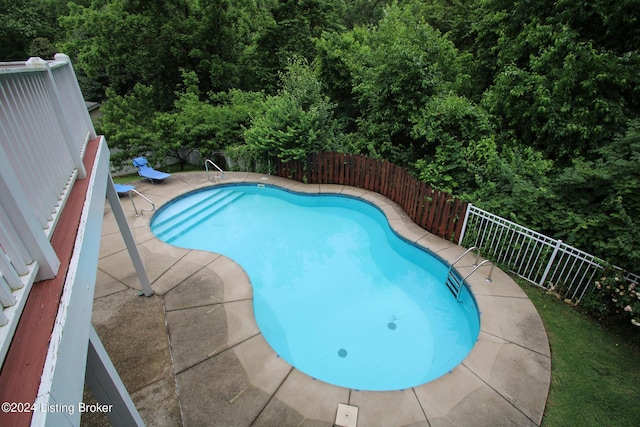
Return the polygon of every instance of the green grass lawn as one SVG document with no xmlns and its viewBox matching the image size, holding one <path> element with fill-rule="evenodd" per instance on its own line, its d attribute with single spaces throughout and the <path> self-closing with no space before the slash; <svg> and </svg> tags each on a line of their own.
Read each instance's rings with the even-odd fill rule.
<svg viewBox="0 0 640 427">
<path fill-rule="evenodd" d="M 127 184 L 132 183 L 132 185 L 135 185 L 135 181 L 141 180 L 140 179 L 139 175 L 135 174 L 131 174 L 119 176 L 114 176 L 112 177 L 115 184 Z"/>
<path fill-rule="evenodd" d="M 601 327 L 589 318 L 543 290 L 527 284 L 521 284 L 540 314 L 548 333 L 552 357 L 552 376 L 549 396 L 542 425 L 547 427 L 566 426 L 640 426 L 640 352 L 627 343 L 623 339 Z"/>
</svg>

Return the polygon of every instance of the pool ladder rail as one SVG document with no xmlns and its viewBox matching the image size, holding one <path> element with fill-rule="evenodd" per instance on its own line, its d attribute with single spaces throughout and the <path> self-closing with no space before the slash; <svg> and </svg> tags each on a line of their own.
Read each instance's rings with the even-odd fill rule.
<svg viewBox="0 0 640 427">
<path fill-rule="evenodd" d="M 128 191 L 128 195 L 135 212 L 135 216 L 140 217 L 144 216 L 144 212 L 147 211 L 147 212 L 151 212 L 155 211 L 155 206 L 154 202 L 136 190 L 135 189 L 131 189 Z M 134 202 L 132 193 L 134 193 L 138 195 L 148 202 L 150 205 L 151 203 L 151 209 L 147 208 L 142 208 L 139 212 Z"/>
<path fill-rule="evenodd" d="M 491 264 L 491 268 L 486 279 L 487 282 L 492 282 L 492 274 L 495 265 L 491 261 L 487 260 L 478 263 L 480 256 L 480 250 L 475 246 L 468 249 L 450 265 L 445 283 L 458 302 L 460 302 L 460 294 L 465 281 L 465 280 L 481 267 L 487 264 Z M 454 268 L 454 265 L 459 261 L 467 254 L 474 250 L 478 250 L 475 261 L 473 265 L 474 268 L 465 276 L 462 278 Z"/>
<path fill-rule="evenodd" d="M 205 162 L 205 168 L 207 173 L 207 177 L 210 182 L 218 182 L 222 179 L 224 178 L 224 170 L 222 169 L 210 159 L 206 159 Z M 212 165 L 216 170 L 217 171 L 213 172 L 213 178 L 210 174 L 209 165 Z"/>
</svg>

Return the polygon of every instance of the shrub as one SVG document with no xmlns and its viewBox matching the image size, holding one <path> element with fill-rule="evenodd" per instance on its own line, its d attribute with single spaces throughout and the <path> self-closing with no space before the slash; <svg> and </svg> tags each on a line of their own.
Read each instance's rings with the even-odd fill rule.
<svg viewBox="0 0 640 427">
<path fill-rule="evenodd" d="M 640 328 L 640 288 L 637 284 L 628 282 L 618 274 L 613 273 L 597 280 L 583 299 L 581 305 L 588 313 L 604 323 L 628 327 L 629 323 Z"/>
</svg>

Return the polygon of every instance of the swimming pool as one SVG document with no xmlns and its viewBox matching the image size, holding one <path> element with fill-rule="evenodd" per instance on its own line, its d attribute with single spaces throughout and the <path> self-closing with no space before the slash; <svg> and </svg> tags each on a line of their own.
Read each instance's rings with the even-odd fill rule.
<svg viewBox="0 0 640 427">
<path fill-rule="evenodd" d="M 391 230 L 385 217 L 378 208 L 360 199 L 338 195 L 303 195 L 272 187 L 242 184 L 218 186 L 188 194 L 167 204 L 153 217 L 151 227 L 158 238 L 176 246 L 218 252 L 238 262 L 247 272 L 252 282 L 254 309 L 257 323 L 265 338 L 278 355 L 306 374 L 332 384 L 362 390 L 391 390 L 412 387 L 432 380 L 451 370 L 469 353 L 479 333 L 479 319 L 475 301 L 465 287 L 459 304 L 444 284 L 448 267 L 428 252 L 401 239 Z"/>
</svg>

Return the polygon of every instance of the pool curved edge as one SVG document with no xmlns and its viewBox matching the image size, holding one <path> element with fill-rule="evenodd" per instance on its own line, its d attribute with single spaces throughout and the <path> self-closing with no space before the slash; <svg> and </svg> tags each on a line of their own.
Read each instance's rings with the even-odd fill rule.
<svg viewBox="0 0 640 427">
<path fill-rule="evenodd" d="M 448 374 L 426 384 L 408 390 L 388 392 L 359 392 L 316 381 L 291 367 L 277 388 L 265 383 L 263 370 L 255 379 L 243 363 L 252 383 L 264 392 L 273 393 L 273 398 L 308 418 L 334 423 L 336 403 L 345 403 L 360 407 L 358 419 L 360 425 L 382 425 L 380 407 L 392 407 L 397 416 L 390 425 L 402 425 L 426 419 L 431 423 L 439 419 L 459 420 L 494 420 L 521 425 L 539 425 L 542 421 L 550 380 L 551 361 L 548 340 L 541 320 L 535 308 L 521 289 L 507 274 L 495 268 L 492 283 L 485 282 L 482 269 L 468 278 L 467 282 L 480 311 L 481 326 L 478 341 L 464 361 Z M 403 239 L 427 250 L 445 262 L 450 263 L 463 253 L 465 248 L 435 236 L 413 223 L 398 205 L 385 197 L 371 191 L 340 185 L 305 184 L 283 178 L 259 174 L 226 172 L 224 180 L 219 185 L 256 183 L 273 186 L 299 193 L 324 194 L 340 194 L 362 199 L 374 205 L 384 213 L 393 231 Z M 163 194 L 165 203 L 178 196 L 212 185 L 203 172 L 176 174 L 181 183 L 172 190 L 174 196 Z M 461 275 L 470 272 L 475 259 L 474 255 L 466 255 L 456 266 Z M 255 319 L 238 319 L 248 331 L 254 331 Z M 241 313 L 231 314 L 232 318 L 246 315 L 253 312 L 244 308 Z M 224 269 L 235 263 L 220 256 Z M 275 370 L 281 375 L 287 370 L 278 362 Z M 268 358 L 278 358 L 276 354 L 265 355 Z M 161 187 L 168 188 L 172 183 L 166 183 Z M 315 408 L 310 408 L 309 402 L 314 402 Z"/>
<path fill-rule="evenodd" d="M 359 369 L 360 363 L 371 363 L 369 358 L 363 356 L 363 348 L 356 345 L 355 360 L 349 362 L 349 370 L 342 359 L 329 357 L 323 369 L 318 367 L 317 352 L 300 351 L 301 344 L 294 339 L 296 328 L 290 322 L 287 326 L 280 324 L 281 317 L 273 313 L 273 308 L 284 295 L 277 298 L 269 297 L 268 292 L 253 292 L 254 313 L 261 331 L 276 352 L 285 360 L 306 374 L 329 383 L 347 388 L 374 391 L 390 391 L 411 388 L 434 380 L 450 371 L 466 357 L 477 340 L 479 332 L 480 318 L 475 299 L 465 283 L 457 299 L 444 287 L 448 264 L 438 256 L 422 246 L 401 236 L 389 225 L 389 221 L 383 210 L 374 203 L 355 196 L 337 193 L 303 193 L 270 184 L 240 183 L 228 183 L 193 190 L 175 198 L 161 207 L 151 219 L 151 227 L 157 237 L 170 244 L 188 249 L 193 248 L 212 251 L 218 251 L 242 265 L 249 266 L 256 255 L 246 250 L 251 242 L 243 240 L 255 238 L 253 233 L 238 240 L 238 233 L 227 234 L 218 222 L 219 234 L 185 232 L 173 234 L 165 223 L 171 223 L 174 215 L 185 215 L 181 211 L 190 205 L 199 206 L 202 200 L 208 200 L 207 196 L 219 190 L 229 191 L 256 196 L 262 194 L 295 204 L 328 207 L 338 206 L 361 212 L 379 224 L 384 233 L 383 241 L 377 241 L 373 246 L 385 245 L 411 264 L 421 265 L 422 271 L 432 273 L 437 292 L 427 299 L 419 298 L 415 295 L 409 299 L 421 307 L 419 319 L 428 324 L 427 328 L 423 322 L 420 331 L 426 333 L 425 339 L 413 338 L 392 338 L 384 333 L 377 335 L 374 345 L 370 337 L 362 340 L 372 347 L 366 349 L 381 351 L 385 362 L 369 366 L 372 370 Z M 248 221 L 252 223 L 256 209 L 263 214 L 255 205 L 246 206 L 233 213 L 230 226 L 242 226 L 244 214 L 250 215 Z M 337 345 L 336 350 L 346 345 L 353 345 L 352 335 L 338 343 L 335 339 L 336 332 L 327 333 L 322 345 L 316 343 L 317 350 Z M 446 305 L 446 312 L 455 317 L 445 325 L 439 326 L 439 316 L 432 316 L 427 323 L 424 313 L 443 313 Z M 379 317 L 380 310 L 385 310 L 392 302 L 386 299 L 377 309 L 370 311 L 369 320 L 373 322 Z M 330 312 L 343 294 L 339 292 L 334 295 L 323 309 Z M 303 299 L 297 299 L 279 307 L 284 311 L 305 303 Z M 434 336 L 441 337 L 442 331 L 447 331 L 448 345 L 436 341 L 431 345 Z M 429 347 L 442 349 L 433 355 L 417 355 Z M 235 251 L 231 248 L 218 249 L 234 241 L 241 242 Z M 408 261 L 416 252 L 426 255 L 420 261 Z M 251 270 L 251 281 L 261 277 L 255 266 Z M 409 295 L 407 287 L 399 286 L 402 295 Z M 406 363 L 399 366 L 396 359 L 402 355 Z M 363 338 L 374 331 L 368 330 L 357 335 Z M 281 211 L 276 217 L 288 217 L 287 211 Z M 336 317 L 328 316 L 321 322 L 325 324 Z M 309 318 L 302 316 L 311 323 L 318 313 Z M 344 370 L 342 374 L 336 375 L 335 368 Z M 396 246 L 410 248 L 408 253 Z M 440 302 L 434 302 L 435 295 L 439 295 Z M 371 372 L 376 369 L 381 369 L 376 376 Z M 309 305 L 309 310 L 317 306 L 314 302 Z M 395 313 L 400 307 L 396 307 L 388 312 Z M 353 310 L 341 314 L 347 317 Z M 287 264 L 285 271 L 294 267 Z M 266 287 L 277 293 L 277 285 L 274 289 Z M 224 238 L 228 243 L 218 241 Z M 373 303 L 368 296 L 363 297 Z M 312 278 L 306 277 L 311 284 Z M 356 315 L 354 320 L 362 318 Z M 357 320 L 354 324 L 362 325 Z M 427 364 L 427 359 L 434 362 Z M 285 226 L 283 230 L 291 231 Z M 387 356 L 396 353 L 395 357 Z M 309 224 L 302 228 L 308 229 Z"/>
</svg>

